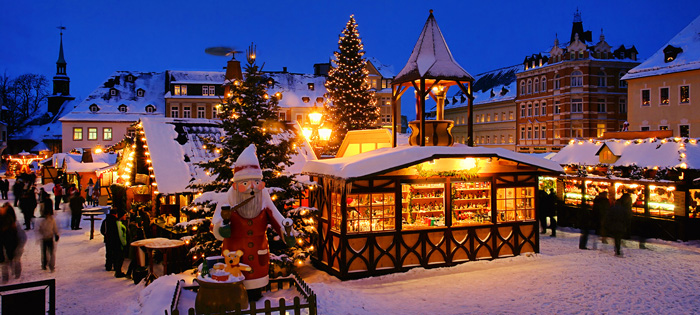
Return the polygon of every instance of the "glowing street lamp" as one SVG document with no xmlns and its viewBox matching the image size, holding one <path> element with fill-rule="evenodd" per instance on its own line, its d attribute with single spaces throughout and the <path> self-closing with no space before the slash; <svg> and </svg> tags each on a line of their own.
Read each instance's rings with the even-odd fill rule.
<svg viewBox="0 0 700 315">
<path fill-rule="evenodd" d="M 308 120 L 302 128 L 302 133 L 309 142 L 314 147 L 315 151 L 319 151 L 330 139 L 332 133 L 332 129 L 327 125 L 322 122 L 324 116 L 317 106 L 315 102 L 312 109 L 308 115 Z"/>
</svg>

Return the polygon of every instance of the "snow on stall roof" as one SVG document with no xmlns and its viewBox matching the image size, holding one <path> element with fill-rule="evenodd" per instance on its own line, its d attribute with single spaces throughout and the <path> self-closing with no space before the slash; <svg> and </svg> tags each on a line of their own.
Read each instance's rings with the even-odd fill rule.
<svg viewBox="0 0 700 315">
<path fill-rule="evenodd" d="M 95 90 L 72 111 L 60 119 L 60 121 L 138 121 L 139 115 L 164 116 L 165 102 L 164 98 L 165 74 L 161 72 L 117 71 L 102 84 Z M 152 113 L 147 113 L 145 107 L 149 105 L 153 105 L 156 110 Z M 126 105 L 128 110 L 124 113 L 119 111 L 119 105 Z M 92 112 L 89 107 L 94 104 L 100 109 L 96 112 Z M 129 74 L 135 79 L 131 82 L 126 81 Z M 141 88 L 144 92 L 144 96 L 136 96 Z M 112 89 L 117 90 L 116 95 L 109 95 Z"/>
<path fill-rule="evenodd" d="M 600 163 L 598 152 L 604 145 L 608 146 L 615 155 L 619 156 L 618 160 L 610 165 L 617 166 L 628 166 L 634 164 L 640 167 L 678 167 L 685 162 L 688 169 L 700 169 L 700 146 L 697 138 L 681 138 L 651 139 L 625 140 L 613 139 L 596 141 L 582 140 L 574 141 L 560 150 L 551 160 L 563 165 L 568 164 L 595 165 Z"/>
<path fill-rule="evenodd" d="M 371 175 L 381 174 L 388 170 L 400 167 L 406 167 L 437 158 L 464 157 L 497 157 L 529 165 L 556 172 L 563 172 L 561 166 L 554 162 L 537 157 L 522 154 L 500 148 L 470 147 L 463 145 L 457 145 L 449 147 L 443 146 L 414 146 L 405 145 L 392 148 L 383 148 L 347 157 L 313 161 L 308 161 L 301 173 L 312 175 L 324 175 L 344 179 L 353 179 Z"/>
<path fill-rule="evenodd" d="M 451 53 L 431 11 L 417 42 L 415 45 L 407 63 L 395 78 L 393 82 L 398 83 L 409 82 L 421 78 L 441 78 L 455 80 L 473 80 L 473 77 L 456 62 Z"/>
<path fill-rule="evenodd" d="M 700 16 L 699 16 L 670 40 L 648 59 L 636 67 L 630 70 L 622 79 L 625 80 L 685 71 L 696 70 L 700 69 Z M 665 62 L 665 58 L 664 49 L 669 45 L 681 48 L 683 51 L 677 55 L 676 59 L 670 62 Z"/>
<path fill-rule="evenodd" d="M 186 71 L 170 70 L 166 72 L 170 75 L 170 80 L 171 84 L 216 84 L 220 85 L 224 84 L 225 80 L 225 72 L 217 71 Z"/>
<path fill-rule="evenodd" d="M 99 169 L 109 166 L 109 164 L 102 162 L 98 162 L 84 163 L 75 161 L 71 159 L 66 159 L 66 172 L 71 173 L 76 172 L 81 173 L 90 172 L 94 172 Z"/>
</svg>

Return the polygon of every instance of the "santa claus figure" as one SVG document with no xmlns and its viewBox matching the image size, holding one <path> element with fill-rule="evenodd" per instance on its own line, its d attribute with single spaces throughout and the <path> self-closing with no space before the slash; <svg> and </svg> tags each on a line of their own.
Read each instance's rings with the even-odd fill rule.
<svg viewBox="0 0 700 315">
<path fill-rule="evenodd" d="M 269 223 L 283 241 L 285 234 L 284 224 L 291 226 L 291 220 L 283 217 L 273 203 L 262 179 L 263 175 L 257 158 L 255 145 L 251 144 L 239 155 L 234 168 L 233 185 L 228 192 L 228 199 L 231 211 L 228 205 L 218 205 L 213 217 L 213 233 L 216 238 L 223 241 L 222 251 L 226 250 L 233 251 L 242 250 L 243 254 L 239 262 L 250 266 L 252 270 L 243 272 L 245 279 L 243 283 L 248 293 L 250 300 L 258 300 L 261 296 L 261 289 L 269 283 L 269 275 L 268 277 L 270 256 L 266 230 Z"/>
</svg>

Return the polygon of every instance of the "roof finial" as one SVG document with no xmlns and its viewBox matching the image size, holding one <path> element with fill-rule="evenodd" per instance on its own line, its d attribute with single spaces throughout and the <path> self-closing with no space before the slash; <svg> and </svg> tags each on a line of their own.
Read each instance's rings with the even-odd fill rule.
<svg viewBox="0 0 700 315">
<path fill-rule="evenodd" d="M 605 41 L 605 37 L 603 32 L 603 28 L 601 28 L 600 40 L 601 42 Z"/>
<path fill-rule="evenodd" d="M 429 12 L 432 16 L 433 13 L 433 10 L 431 9 L 430 8 Z"/>
<path fill-rule="evenodd" d="M 59 57 L 57 63 L 64 64 L 66 63 L 64 57 L 63 49 L 62 38 L 63 30 L 65 30 L 67 28 L 61 25 L 56 28 L 60 30 L 60 40 Z"/>
<path fill-rule="evenodd" d="M 575 23 L 578 22 L 582 22 L 581 16 L 581 12 L 580 14 L 579 10 L 577 6 L 576 13 L 574 14 L 574 18 L 573 22 Z"/>
<path fill-rule="evenodd" d="M 559 34 L 555 33 L 555 37 L 554 46 L 558 47 L 559 45 L 558 35 Z"/>
</svg>

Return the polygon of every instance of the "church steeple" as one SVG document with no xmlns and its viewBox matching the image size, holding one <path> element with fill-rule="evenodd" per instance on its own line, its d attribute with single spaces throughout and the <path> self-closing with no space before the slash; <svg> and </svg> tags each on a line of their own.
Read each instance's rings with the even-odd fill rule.
<svg viewBox="0 0 700 315">
<path fill-rule="evenodd" d="M 67 74 L 67 64 L 64 57 L 63 44 L 62 39 L 63 31 L 67 28 L 63 26 L 56 27 L 60 30 L 60 38 L 59 55 L 56 64 L 56 74 L 53 78 L 53 91 L 52 95 L 48 97 L 48 110 L 55 115 L 57 114 L 64 102 L 75 99 L 70 96 L 70 80 Z"/>
<path fill-rule="evenodd" d="M 572 28 L 570 39 L 570 43 L 573 43 L 575 40 L 575 35 L 578 34 L 579 40 L 584 43 L 588 43 L 592 42 L 592 36 L 591 31 L 584 31 L 581 15 L 578 9 L 574 15 L 573 23 Z"/>
</svg>

